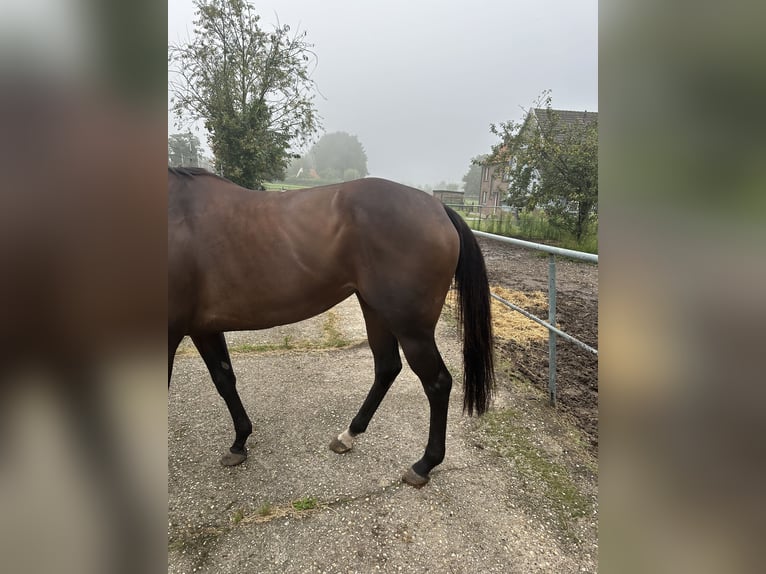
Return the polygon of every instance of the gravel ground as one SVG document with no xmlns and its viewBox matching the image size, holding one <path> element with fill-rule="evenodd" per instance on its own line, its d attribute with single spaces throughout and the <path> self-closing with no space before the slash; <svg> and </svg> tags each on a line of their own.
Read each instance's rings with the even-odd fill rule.
<svg viewBox="0 0 766 574">
<path fill-rule="evenodd" d="M 568 414 L 548 408 L 544 394 L 532 384 L 517 380 L 509 368 L 499 371 L 500 391 L 491 414 L 478 420 L 461 416 L 462 389 L 457 383 L 452 394 L 445 462 L 432 472 L 430 484 L 419 490 L 400 483 L 401 473 L 421 456 L 427 437 L 428 405 L 418 379 L 406 366 L 364 434 L 349 454 L 337 455 L 327 448 L 331 439 L 346 427 L 365 397 L 372 380 L 373 365 L 357 303 L 353 297 L 327 313 L 298 324 L 266 331 L 229 334 L 230 348 L 251 351 L 231 354 L 240 393 L 256 429 L 248 442 L 251 457 L 239 467 L 222 468 L 217 460 L 233 439 L 231 420 L 199 357 L 186 341 L 179 351 L 169 394 L 168 419 L 168 573 L 439 572 L 464 573 L 596 572 L 597 551 L 597 463 L 587 441 Z M 458 380 L 461 358 L 454 323 L 446 311 L 436 336 L 446 363 Z"/>
</svg>

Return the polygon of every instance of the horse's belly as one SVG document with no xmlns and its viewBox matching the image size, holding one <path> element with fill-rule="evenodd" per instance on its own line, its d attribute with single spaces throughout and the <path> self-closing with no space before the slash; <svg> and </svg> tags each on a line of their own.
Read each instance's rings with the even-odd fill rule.
<svg viewBox="0 0 766 574">
<path fill-rule="evenodd" d="M 217 331 L 260 330 L 293 323 L 313 317 L 331 308 L 354 293 L 356 289 L 351 285 L 342 285 L 328 290 L 294 289 L 284 288 L 267 293 L 262 292 L 245 297 L 233 297 L 209 306 L 207 312 L 195 322 L 200 330 Z"/>
</svg>

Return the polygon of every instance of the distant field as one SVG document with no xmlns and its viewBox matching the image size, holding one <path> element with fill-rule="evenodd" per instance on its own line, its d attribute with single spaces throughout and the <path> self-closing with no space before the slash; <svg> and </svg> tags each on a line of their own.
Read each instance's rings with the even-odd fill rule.
<svg viewBox="0 0 766 574">
<path fill-rule="evenodd" d="M 263 185 L 266 190 L 299 189 L 306 188 L 308 186 L 299 185 L 295 185 L 279 183 L 265 182 Z"/>
</svg>

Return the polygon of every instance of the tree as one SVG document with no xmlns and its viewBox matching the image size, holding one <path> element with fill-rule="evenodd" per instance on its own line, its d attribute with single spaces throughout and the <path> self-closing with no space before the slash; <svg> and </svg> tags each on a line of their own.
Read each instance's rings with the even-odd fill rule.
<svg viewBox="0 0 766 574">
<path fill-rule="evenodd" d="M 200 143 L 198 138 L 190 132 L 183 134 L 171 134 L 168 138 L 168 164 L 173 167 L 184 166 L 190 166 L 195 167 L 199 166 L 199 151 Z"/>
<path fill-rule="evenodd" d="M 270 33 L 259 27 L 260 18 L 246 0 L 195 0 L 197 8 L 193 39 L 187 44 L 169 46 L 169 60 L 175 63 L 179 80 L 171 83 L 174 94 L 172 105 L 178 121 L 203 119 L 218 171 L 242 186 L 253 188 L 268 179 L 282 179 L 286 168 L 293 155 L 292 149 L 306 144 L 320 126 L 313 102 L 314 83 L 310 76 L 309 65 L 315 58 L 304 32 L 291 34 L 289 25 L 275 27 Z"/>
<path fill-rule="evenodd" d="M 474 157 L 471 159 L 471 163 L 469 169 L 463 177 L 463 190 L 466 198 L 479 198 L 480 194 L 482 168 L 483 162 L 489 157 L 485 154 Z"/>
<path fill-rule="evenodd" d="M 501 142 L 494 146 L 488 163 L 502 164 L 508 176 L 508 205 L 529 210 L 542 207 L 551 223 L 572 233 L 579 241 L 587 231 L 591 222 L 597 217 L 598 199 L 598 125 L 595 119 L 565 123 L 561 119 L 559 113 L 551 108 L 550 94 L 545 92 L 538 102 L 544 102 L 545 107 L 529 111 L 523 123 L 508 122 L 491 126 L 492 132 L 501 138 Z"/>
<path fill-rule="evenodd" d="M 343 132 L 334 132 L 322 136 L 312 147 L 309 153 L 313 160 L 313 165 L 323 179 L 334 180 L 364 177 L 368 175 L 367 164 L 367 157 L 364 148 L 356 136 Z"/>
</svg>

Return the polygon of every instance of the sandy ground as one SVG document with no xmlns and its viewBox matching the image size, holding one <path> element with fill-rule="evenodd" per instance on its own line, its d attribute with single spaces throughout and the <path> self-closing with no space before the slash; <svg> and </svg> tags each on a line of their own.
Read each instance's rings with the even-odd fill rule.
<svg viewBox="0 0 766 574">
<path fill-rule="evenodd" d="M 198 355 L 186 340 L 177 357 L 168 400 L 168 573 L 438 572 L 457 573 L 596 572 L 597 551 L 597 460 L 574 421 L 566 412 L 551 410 L 537 386 L 517 379 L 512 367 L 499 365 L 500 391 L 491 414 L 477 420 L 461 416 L 462 387 L 457 383 L 452 392 L 445 462 L 432 472 L 430 484 L 419 490 L 400 483 L 401 473 L 421 456 L 427 438 L 428 404 L 417 377 L 406 367 L 352 452 L 340 456 L 328 450 L 329 441 L 346 427 L 365 397 L 372 380 L 373 365 L 356 299 L 352 297 L 327 313 L 304 322 L 266 331 L 228 335 L 240 393 L 256 429 L 248 442 L 251 457 L 239 467 L 223 468 L 217 461 L 233 439 L 231 420 Z M 457 382 L 461 367 L 459 340 L 449 311 L 445 311 L 436 336 L 440 349 Z"/>
</svg>

